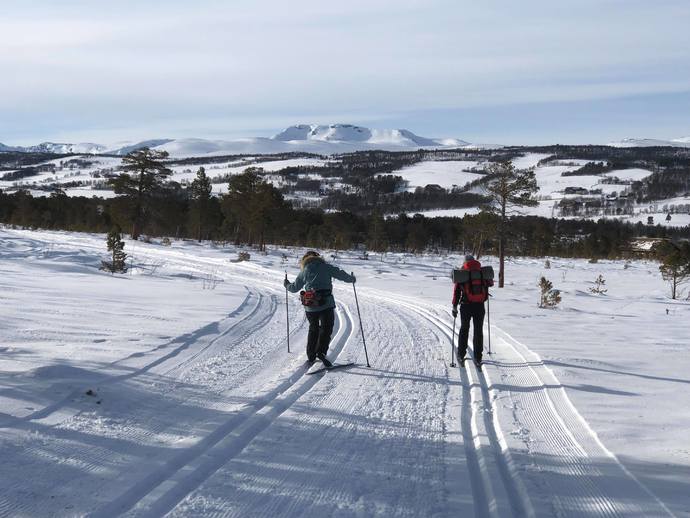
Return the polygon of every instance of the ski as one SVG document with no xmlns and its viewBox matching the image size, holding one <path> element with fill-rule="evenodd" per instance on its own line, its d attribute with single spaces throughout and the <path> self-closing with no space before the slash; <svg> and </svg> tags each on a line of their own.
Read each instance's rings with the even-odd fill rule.
<svg viewBox="0 0 690 518">
<path fill-rule="evenodd" d="M 323 366 L 317 369 L 306 373 L 309 375 L 315 374 L 327 371 L 331 371 L 337 369 L 351 366 L 355 365 L 355 362 L 347 362 L 349 363 L 334 364 L 330 367 L 327 367 Z"/>
</svg>

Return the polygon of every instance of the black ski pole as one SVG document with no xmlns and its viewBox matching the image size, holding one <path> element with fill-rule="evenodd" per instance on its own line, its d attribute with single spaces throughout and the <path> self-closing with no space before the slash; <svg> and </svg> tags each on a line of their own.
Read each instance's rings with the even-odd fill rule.
<svg viewBox="0 0 690 518">
<path fill-rule="evenodd" d="M 456 322 L 457 314 L 456 314 L 453 319 L 453 326 L 451 338 L 451 362 L 450 367 L 455 367 L 456 365 L 454 361 L 454 341 Z"/>
<path fill-rule="evenodd" d="M 286 300 L 286 316 L 287 338 L 287 352 L 290 353 L 290 339 L 289 316 L 289 306 L 288 291 L 287 286 L 285 286 Z M 285 279 L 287 282 L 287 270 L 285 273 Z"/>
<path fill-rule="evenodd" d="M 364 347 L 366 361 L 367 363 L 367 367 L 371 367 L 368 359 L 368 355 L 366 345 L 361 316 L 358 300 L 355 284 L 353 281 L 353 288 L 356 304 L 358 315 L 360 326 L 361 333 Z M 354 277 L 353 271 L 351 274 Z"/>
<path fill-rule="evenodd" d="M 491 334 L 490 313 L 490 293 L 489 295 L 487 291 L 487 307 L 488 329 L 488 352 L 490 355 L 492 354 L 491 349 Z"/>
</svg>

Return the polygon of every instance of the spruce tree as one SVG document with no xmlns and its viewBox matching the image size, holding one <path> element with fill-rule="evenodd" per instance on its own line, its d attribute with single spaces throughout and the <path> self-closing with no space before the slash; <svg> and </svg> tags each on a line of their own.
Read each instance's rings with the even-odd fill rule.
<svg viewBox="0 0 690 518">
<path fill-rule="evenodd" d="M 124 250 L 125 245 L 121 238 L 120 232 L 116 229 L 112 229 L 107 236 L 107 248 L 111 253 L 111 261 L 109 265 L 104 264 L 103 266 L 108 268 L 113 273 L 125 273 L 127 269 L 126 266 L 126 260 L 127 256 Z"/>
</svg>

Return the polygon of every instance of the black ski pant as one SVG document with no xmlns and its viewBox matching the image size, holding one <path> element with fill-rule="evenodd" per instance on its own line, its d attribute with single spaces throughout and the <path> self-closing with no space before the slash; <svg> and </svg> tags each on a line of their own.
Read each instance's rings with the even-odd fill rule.
<svg viewBox="0 0 690 518">
<path fill-rule="evenodd" d="M 334 307 L 316 312 L 305 312 L 309 323 L 309 327 L 307 345 L 307 357 L 309 361 L 314 361 L 319 353 L 326 355 L 328 351 L 334 324 L 335 316 Z"/>
<path fill-rule="evenodd" d="M 464 358 L 468 347 L 468 341 L 470 325 L 470 321 L 472 321 L 473 327 L 473 338 L 474 358 L 478 361 L 482 359 L 483 347 L 483 322 L 485 314 L 484 303 L 462 303 L 460 307 L 461 324 L 459 333 L 458 358 Z"/>
</svg>

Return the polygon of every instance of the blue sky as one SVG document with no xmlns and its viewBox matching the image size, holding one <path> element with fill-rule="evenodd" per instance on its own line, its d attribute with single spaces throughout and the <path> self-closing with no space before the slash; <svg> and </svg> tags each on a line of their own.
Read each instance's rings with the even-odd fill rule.
<svg viewBox="0 0 690 518">
<path fill-rule="evenodd" d="M 0 143 L 27 144 L 43 140 L 112 142 L 160 137 L 230 138 L 272 134 L 290 124 L 346 122 L 381 128 L 404 127 L 424 136 L 452 136 L 475 142 L 513 144 L 602 143 L 627 137 L 672 138 L 690 136 L 690 3 L 686 0 L 473 1 L 418 0 L 325 2 L 320 0 L 272 1 L 123 1 L 113 2 L 4 0 L 0 28 Z"/>
</svg>

